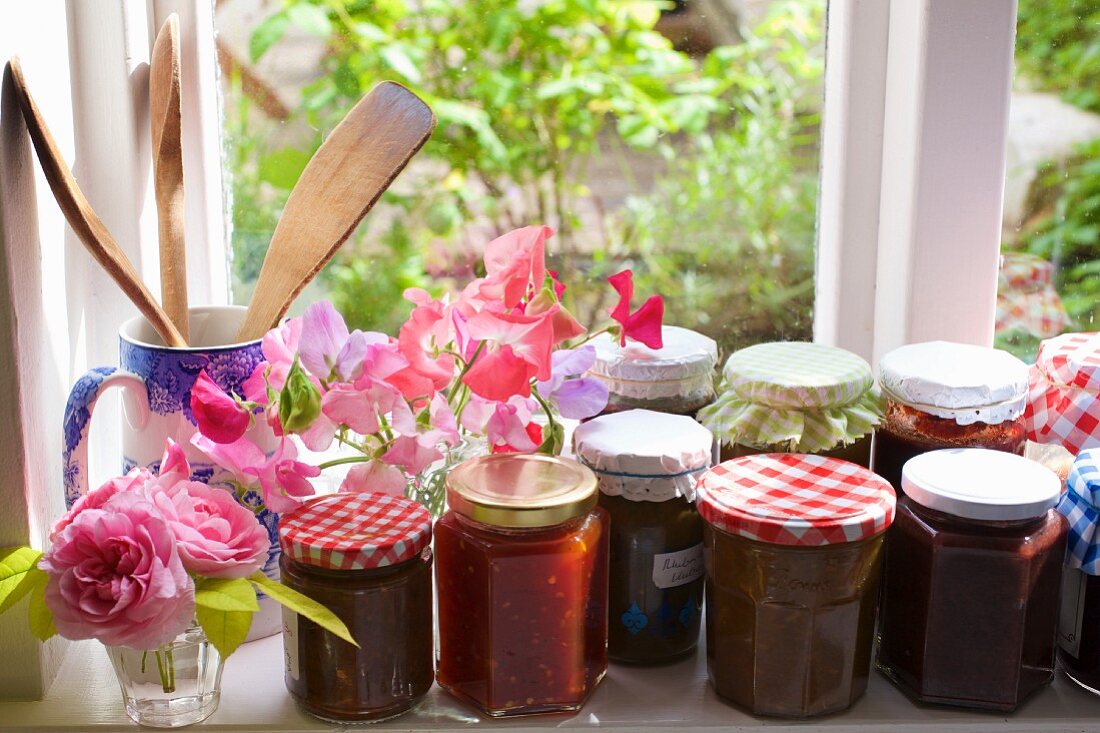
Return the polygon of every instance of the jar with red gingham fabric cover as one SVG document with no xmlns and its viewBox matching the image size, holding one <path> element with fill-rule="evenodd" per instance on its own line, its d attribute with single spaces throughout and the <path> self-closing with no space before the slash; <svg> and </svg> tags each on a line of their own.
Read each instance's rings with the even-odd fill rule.
<svg viewBox="0 0 1100 733">
<path fill-rule="evenodd" d="M 328 607 L 347 625 L 358 648 L 293 612 L 284 610 L 285 681 L 289 692 L 304 710 L 321 719 L 343 723 L 371 722 L 394 717 L 411 709 L 427 692 L 434 682 L 431 520 L 428 510 L 413 500 L 385 494 L 338 494 L 315 498 L 280 519 L 281 582 Z"/>
<path fill-rule="evenodd" d="M 1035 363 L 1030 369 L 1028 401 L 1023 415 L 1028 439 L 1040 443 L 1061 445 L 1074 456 L 1085 449 L 1100 447 L 1100 332 L 1067 333 L 1042 342 Z"/>
<path fill-rule="evenodd" d="M 848 708 L 867 689 L 884 535 L 895 514 L 895 494 L 888 482 L 858 464 L 824 456 L 796 454 L 764 454 L 737 458 L 714 467 L 699 479 L 696 502 L 703 518 L 707 571 L 705 612 L 709 679 L 719 695 L 756 714 L 800 718 L 828 714 Z"/>
</svg>

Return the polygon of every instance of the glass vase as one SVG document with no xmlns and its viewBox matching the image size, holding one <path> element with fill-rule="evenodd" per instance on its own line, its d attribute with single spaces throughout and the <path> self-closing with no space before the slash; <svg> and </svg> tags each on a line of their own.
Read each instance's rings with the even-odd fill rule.
<svg viewBox="0 0 1100 733">
<path fill-rule="evenodd" d="M 176 728 L 203 721 L 215 712 L 219 703 L 223 660 L 213 644 L 209 643 L 201 628 L 195 624 L 170 642 L 151 650 L 139 650 L 126 647 L 106 647 L 120 685 L 127 715 L 139 725 L 161 728 Z"/>
<path fill-rule="evenodd" d="M 451 469 L 466 460 L 489 452 L 486 440 L 481 436 L 463 435 L 460 441 L 454 446 L 439 446 L 444 455 L 411 478 L 407 491 L 407 496 L 425 506 L 437 519 L 446 511 L 446 497 L 445 484 L 447 475 Z"/>
</svg>

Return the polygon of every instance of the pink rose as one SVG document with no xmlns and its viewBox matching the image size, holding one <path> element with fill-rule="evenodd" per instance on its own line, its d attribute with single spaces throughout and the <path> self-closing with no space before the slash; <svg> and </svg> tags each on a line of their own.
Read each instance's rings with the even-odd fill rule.
<svg viewBox="0 0 1100 733">
<path fill-rule="evenodd" d="M 266 562 L 271 544 L 267 530 L 257 521 L 254 513 L 238 504 L 230 492 L 197 482 L 183 481 L 165 489 L 156 486 L 150 487 L 149 498 L 164 517 L 177 541 L 177 549 L 186 571 L 204 576 L 222 578 L 243 578 L 257 572 Z"/>
<path fill-rule="evenodd" d="M 248 411 L 213 381 L 203 369 L 199 374 L 191 390 L 190 406 L 200 432 L 205 436 L 218 443 L 225 444 L 232 443 L 244 435 L 250 423 L 251 417 Z"/>
<path fill-rule="evenodd" d="M 71 524 L 80 513 L 88 509 L 97 509 L 101 507 L 117 494 L 121 492 L 136 491 L 154 478 L 147 468 L 134 468 L 124 476 L 111 479 L 96 489 L 80 497 L 66 513 L 51 527 L 50 542 L 55 542 L 62 531 Z"/>
<path fill-rule="evenodd" d="M 58 535 L 38 566 L 49 574 L 44 600 L 54 615 L 54 622 L 59 633 L 69 639 L 96 639 L 106 645 L 153 649 L 171 640 L 187 628 L 194 616 L 194 585 L 176 550 L 176 542 L 165 520 L 150 502 L 136 492 L 122 491 L 110 499 L 102 508 L 84 508 Z"/>
</svg>

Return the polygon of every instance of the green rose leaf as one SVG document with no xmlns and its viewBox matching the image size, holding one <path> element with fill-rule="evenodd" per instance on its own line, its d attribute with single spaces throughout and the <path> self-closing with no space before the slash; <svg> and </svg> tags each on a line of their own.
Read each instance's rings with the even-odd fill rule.
<svg viewBox="0 0 1100 733">
<path fill-rule="evenodd" d="M 58 633 L 54 624 L 52 612 L 45 603 L 45 591 L 49 578 L 48 574 L 36 568 L 27 574 L 31 579 L 31 587 L 28 609 L 28 621 L 31 632 L 41 641 L 45 641 Z"/>
<path fill-rule="evenodd" d="M 243 642 L 249 631 L 253 617 L 253 611 L 233 611 L 221 610 L 201 605 L 196 605 L 196 617 L 208 639 L 215 647 L 224 659 L 229 657 Z M 255 593 L 249 588 L 252 595 L 255 602 Z"/>
<path fill-rule="evenodd" d="M 247 578 L 232 579 L 212 578 L 203 578 L 196 582 L 195 602 L 197 607 L 205 608 L 213 611 L 254 613 L 259 610 L 255 591 Z"/>
<path fill-rule="evenodd" d="M 37 563 L 42 553 L 27 547 L 11 547 L 0 549 L 0 613 L 7 611 L 34 587 L 35 580 L 34 575 L 37 571 Z"/>
<path fill-rule="evenodd" d="M 254 64 L 265 54 L 270 47 L 283 37 L 290 21 L 286 13 L 280 12 L 266 18 L 256 27 L 249 41 L 249 51 L 251 60 Z"/>
<path fill-rule="evenodd" d="M 359 646 L 344 623 L 326 607 L 304 595 L 276 581 L 269 579 L 261 573 L 256 573 L 249 578 L 259 589 L 287 608 L 296 612 L 337 636 L 359 648 Z"/>
<path fill-rule="evenodd" d="M 291 433 L 298 433 L 307 430 L 321 412 L 321 397 L 320 392 L 295 359 L 279 398 L 279 416 L 283 431 Z"/>
</svg>

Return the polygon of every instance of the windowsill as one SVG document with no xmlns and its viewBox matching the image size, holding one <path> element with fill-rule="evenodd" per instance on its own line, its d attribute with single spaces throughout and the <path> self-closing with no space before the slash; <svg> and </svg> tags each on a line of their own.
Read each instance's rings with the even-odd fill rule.
<svg viewBox="0 0 1100 733">
<path fill-rule="evenodd" d="M 651 733 L 678 731 L 687 727 L 736 731 L 764 727 L 776 731 L 793 731 L 806 723 L 756 719 L 722 703 L 705 683 L 705 655 L 700 652 L 692 659 L 662 668 L 634 668 L 613 665 L 606 680 L 581 713 L 572 717 L 556 716 L 485 722 L 486 726 L 515 731 L 555 728 L 574 730 L 607 727 Z M 970 732 L 1100 730 L 1100 698 L 1089 695 L 1061 676 L 1012 716 L 916 706 L 874 671 L 866 694 L 849 712 L 811 721 L 815 729 L 842 733 L 846 731 L 966 731 Z M 0 728 L 7 733 L 38 731 L 139 731 L 125 716 L 112 670 L 101 646 L 93 641 L 73 644 L 56 682 L 42 702 L 0 702 Z M 213 717 L 193 730 L 309 733 L 342 729 L 338 726 L 328 725 L 299 711 L 283 687 L 281 638 L 277 636 L 244 645 L 226 664 L 221 705 Z M 371 726 L 371 730 L 460 731 L 482 721 L 468 709 L 435 687 L 417 711 L 388 722 Z"/>
</svg>

